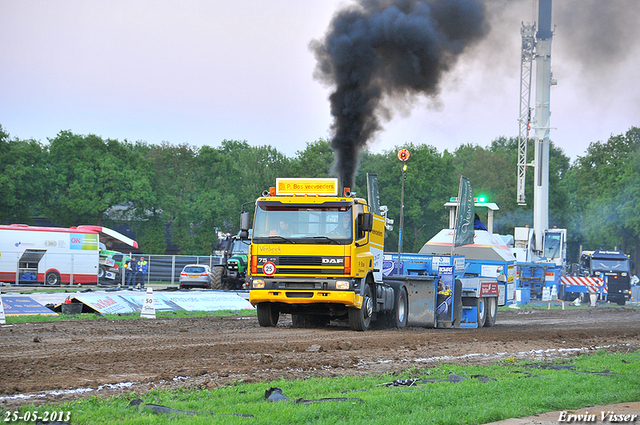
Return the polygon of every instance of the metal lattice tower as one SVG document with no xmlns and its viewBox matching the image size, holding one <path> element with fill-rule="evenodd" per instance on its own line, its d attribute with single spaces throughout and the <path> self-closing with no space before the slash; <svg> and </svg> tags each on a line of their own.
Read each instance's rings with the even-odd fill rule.
<svg viewBox="0 0 640 425">
<path fill-rule="evenodd" d="M 525 189 L 526 167 L 532 164 L 527 164 L 529 137 L 532 109 L 530 106 L 531 94 L 532 70 L 532 64 L 534 56 L 535 42 L 535 33 L 536 23 L 528 24 L 522 23 L 521 33 L 522 37 L 521 68 L 520 107 L 519 115 L 518 160 L 517 195 L 517 201 L 519 205 L 526 205 L 525 194 Z"/>
</svg>

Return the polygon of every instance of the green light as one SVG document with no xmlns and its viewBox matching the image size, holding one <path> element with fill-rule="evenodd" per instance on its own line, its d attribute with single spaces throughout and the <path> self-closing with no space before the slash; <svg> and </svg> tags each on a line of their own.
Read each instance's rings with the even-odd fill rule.
<svg viewBox="0 0 640 425">
<path fill-rule="evenodd" d="M 479 197 L 477 199 L 478 202 L 483 203 L 486 201 L 486 198 L 483 196 Z"/>
<path fill-rule="evenodd" d="M 457 197 L 450 197 L 450 202 L 457 202 Z"/>
</svg>

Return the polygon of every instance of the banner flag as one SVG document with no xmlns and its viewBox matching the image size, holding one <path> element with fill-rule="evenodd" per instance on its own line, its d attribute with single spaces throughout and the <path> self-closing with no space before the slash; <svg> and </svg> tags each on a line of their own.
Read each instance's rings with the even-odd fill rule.
<svg viewBox="0 0 640 425">
<path fill-rule="evenodd" d="M 453 247 L 456 247 L 474 243 L 474 237 L 475 233 L 474 228 L 474 218 L 475 214 L 474 207 L 474 201 L 472 189 L 469 179 L 461 176 L 459 191 L 455 230 Z"/>
</svg>

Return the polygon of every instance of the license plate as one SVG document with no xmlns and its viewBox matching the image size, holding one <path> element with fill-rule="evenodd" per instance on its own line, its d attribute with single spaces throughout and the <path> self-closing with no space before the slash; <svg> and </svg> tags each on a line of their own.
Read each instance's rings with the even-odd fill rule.
<svg viewBox="0 0 640 425">
<path fill-rule="evenodd" d="M 201 276 L 197 275 L 191 275 L 188 277 L 193 278 L 197 278 Z"/>
</svg>

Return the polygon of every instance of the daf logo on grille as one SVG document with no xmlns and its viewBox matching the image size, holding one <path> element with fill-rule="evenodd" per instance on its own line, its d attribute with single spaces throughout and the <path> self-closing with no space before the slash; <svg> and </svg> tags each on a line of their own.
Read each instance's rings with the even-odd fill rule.
<svg viewBox="0 0 640 425">
<path fill-rule="evenodd" d="M 344 262 L 344 258 L 322 258 L 322 264 L 325 265 L 342 265 Z"/>
</svg>

